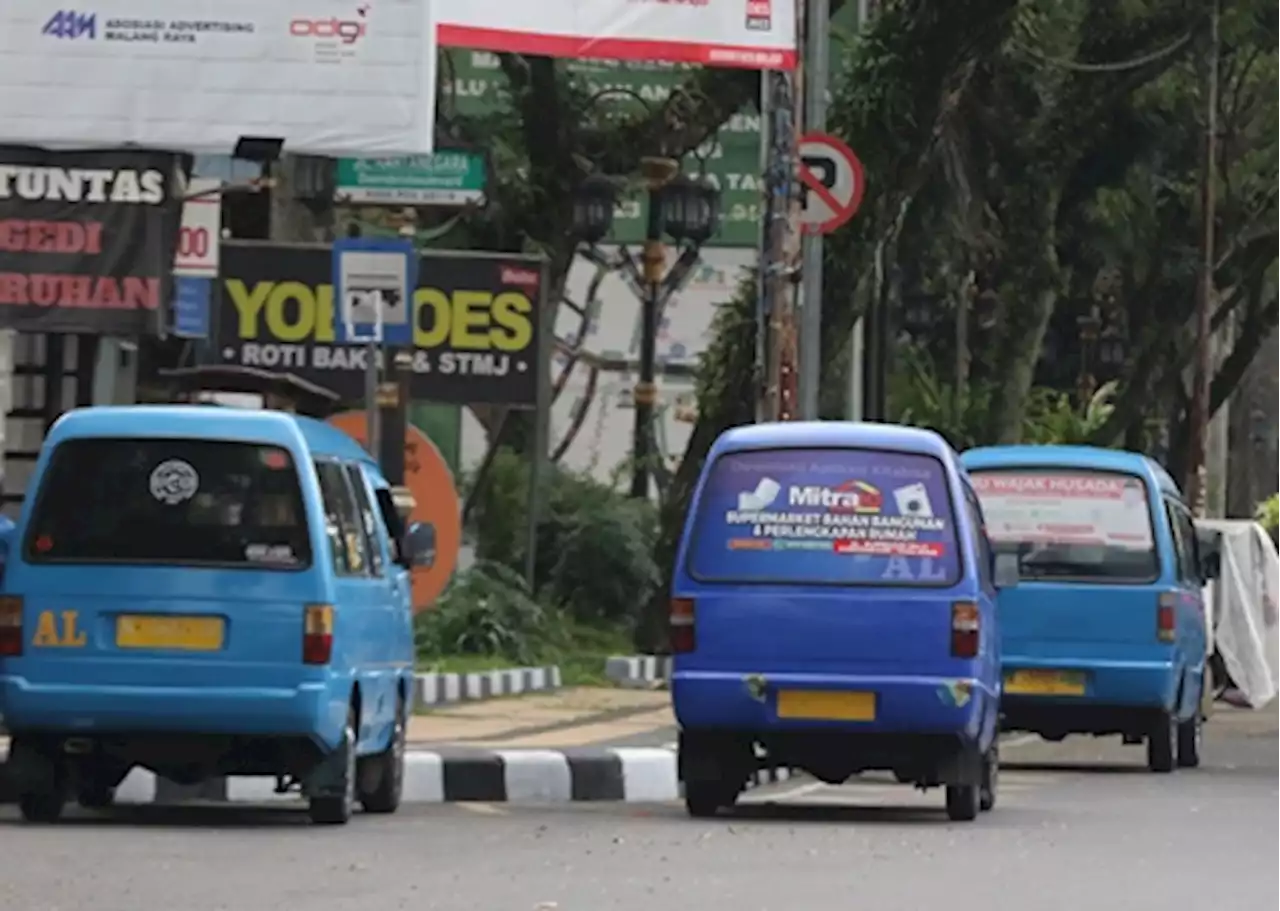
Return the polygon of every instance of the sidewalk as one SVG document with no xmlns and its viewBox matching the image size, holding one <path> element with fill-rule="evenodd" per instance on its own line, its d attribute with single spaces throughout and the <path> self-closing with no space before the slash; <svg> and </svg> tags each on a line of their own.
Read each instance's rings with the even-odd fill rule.
<svg viewBox="0 0 1280 911">
<path fill-rule="evenodd" d="M 620 740 L 675 725 L 668 693 L 646 691 L 582 687 L 551 693 L 444 707 L 416 715 L 410 721 L 408 739 L 413 748 L 444 745 L 510 749 L 572 747 Z"/>
</svg>

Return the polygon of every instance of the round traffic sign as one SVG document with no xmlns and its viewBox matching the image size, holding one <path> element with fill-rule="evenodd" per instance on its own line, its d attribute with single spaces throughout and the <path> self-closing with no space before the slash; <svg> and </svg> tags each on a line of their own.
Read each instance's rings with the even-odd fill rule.
<svg viewBox="0 0 1280 911">
<path fill-rule="evenodd" d="M 799 146 L 802 201 L 800 221 L 805 233 L 827 234 L 844 224 L 855 214 L 862 200 L 865 189 L 865 179 L 862 164 L 852 150 L 841 139 L 822 133 L 810 133 L 802 136 Z"/>
</svg>

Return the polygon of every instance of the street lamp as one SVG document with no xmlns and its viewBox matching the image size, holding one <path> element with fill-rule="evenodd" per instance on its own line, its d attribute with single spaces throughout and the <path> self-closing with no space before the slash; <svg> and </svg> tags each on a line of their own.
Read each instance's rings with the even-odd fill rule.
<svg viewBox="0 0 1280 911">
<path fill-rule="evenodd" d="M 720 189 L 706 177 L 691 178 L 680 173 L 677 160 L 648 156 L 642 160 L 640 169 L 649 197 L 645 242 L 639 261 L 624 252 L 621 265 L 639 289 L 641 300 L 641 325 L 638 380 L 633 390 L 634 407 L 632 497 L 648 497 L 654 445 L 652 426 L 657 395 L 655 381 L 658 320 L 669 299 L 687 280 L 698 260 L 698 250 L 718 231 L 720 216 Z M 578 185 L 573 202 L 573 229 L 577 238 L 590 245 L 601 242 L 610 231 L 617 191 L 615 183 L 607 177 L 593 174 Z M 681 256 L 670 270 L 665 270 L 666 257 L 663 236 L 671 238 L 681 249 Z"/>
</svg>

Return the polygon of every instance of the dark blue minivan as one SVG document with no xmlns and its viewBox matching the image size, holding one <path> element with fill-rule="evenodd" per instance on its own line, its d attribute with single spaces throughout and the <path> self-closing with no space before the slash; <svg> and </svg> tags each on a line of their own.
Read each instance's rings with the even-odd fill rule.
<svg viewBox="0 0 1280 911">
<path fill-rule="evenodd" d="M 680 726 L 679 767 L 689 812 L 703 817 L 733 804 L 749 778 L 760 769 L 796 767 L 827 783 L 840 783 L 866 770 L 890 770 L 902 782 L 925 788 L 944 785 L 949 817 L 967 821 L 995 803 L 1001 681 L 995 606 L 997 568 L 982 527 L 980 506 L 954 451 L 932 431 L 887 425 L 823 422 L 752 425 L 727 431 L 714 443 L 693 497 L 677 556 L 670 612 L 673 705 Z"/>
</svg>

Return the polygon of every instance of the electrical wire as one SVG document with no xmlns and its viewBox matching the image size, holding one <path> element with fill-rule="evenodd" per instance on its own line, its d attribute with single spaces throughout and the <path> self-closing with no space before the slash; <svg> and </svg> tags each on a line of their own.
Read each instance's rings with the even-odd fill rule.
<svg viewBox="0 0 1280 911">
<path fill-rule="evenodd" d="M 1040 52 L 1029 46 L 1016 41 L 1012 43 L 1013 49 L 1044 64 L 1078 72 L 1097 73 L 1107 73 L 1122 72 L 1140 68 L 1170 56 L 1185 47 L 1194 38 L 1194 33 L 1189 32 L 1160 50 L 1130 60 L 1111 63 L 1082 63 L 1062 58 L 1051 57 Z"/>
</svg>

